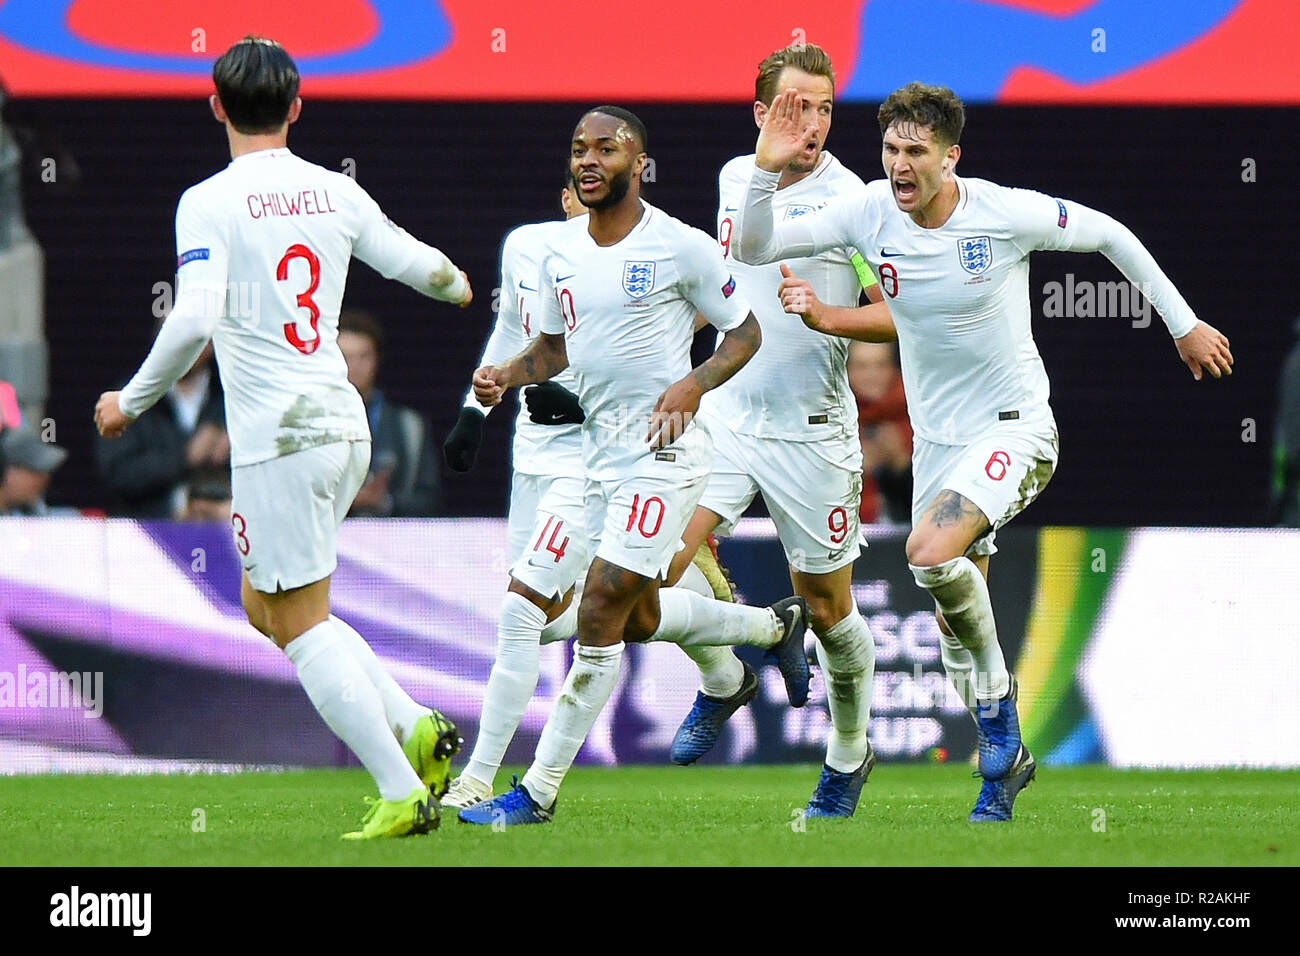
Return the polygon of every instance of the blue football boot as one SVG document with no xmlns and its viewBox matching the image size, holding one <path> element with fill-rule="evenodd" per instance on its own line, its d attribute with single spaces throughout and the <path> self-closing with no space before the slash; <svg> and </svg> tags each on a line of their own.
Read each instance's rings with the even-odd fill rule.
<svg viewBox="0 0 1300 956">
<path fill-rule="evenodd" d="M 805 818 L 824 817 L 853 817 L 863 787 L 876 761 L 873 749 L 868 742 L 867 754 L 860 767 L 850 773 L 839 772 L 824 764 L 816 787 L 804 813 Z"/>
<path fill-rule="evenodd" d="M 1016 760 L 1005 778 L 996 781 L 984 780 L 974 808 L 969 818 L 970 822 L 1009 822 L 1012 818 L 1012 808 L 1018 794 L 1036 777 L 1036 764 L 1029 750 L 1021 744 Z"/>
<path fill-rule="evenodd" d="M 781 670 L 791 707 L 802 708 L 808 700 L 810 675 L 804 644 L 804 638 L 807 627 L 807 603 L 803 597 L 794 596 L 770 606 L 785 629 L 782 639 L 766 652 L 766 656 Z"/>
<path fill-rule="evenodd" d="M 549 808 L 542 808 L 515 775 L 512 780 L 512 787 L 509 791 L 459 811 L 458 818 L 460 822 L 478 825 L 494 825 L 507 826 L 548 823 L 553 819 L 554 804 Z"/>
<path fill-rule="evenodd" d="M 978 703 L 975 717 L 977 725 L 979 773 L 987 781 L 1000 781 L 1007 777 L 1019 757 L 1021 749 L 1021 735 L 1016 702 L 1018 691 L 1018 684 L 1012 676 L 1008 692 L 1002 699 Z"/>
<path fill-rule="evenodd" d="M 677 731 L 670 748 L 670 758 L 675 764 L 686 765 L 694 762 L 711 750 L 716 743 L 727 720 L 739 708 L 753 700 L 758 691 L 759 685 L 757 674 L 749 664 L 742 662 L 743 670 L 742 684 L 735 694 L 726 698 L 707 697 L 703 692 L 698 692 L 693 707 Z"/>
</svg>

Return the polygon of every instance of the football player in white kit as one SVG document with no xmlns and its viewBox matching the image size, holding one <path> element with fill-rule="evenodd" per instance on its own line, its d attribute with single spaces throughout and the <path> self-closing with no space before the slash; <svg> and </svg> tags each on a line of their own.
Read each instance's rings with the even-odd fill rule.
<svg viewBox="0 0 1300 956">
<path fill-rule="evenodd" d="M 728 161 L 719 175 L 718 237 L 725 259 L 761 324 L 765 344 L 753 360 L 701 403 L 715 444 L 714 470 L 668 580 L 711 531 L 726 535 L 761 490 L 787 556 L 795 592 L 807 599 L 832 718 L 825 763 L 805 813 L 809 816 L 852 816 L 874 759 L 867 736 L 874 668 L 874 639 L 851 594 L 853 563 L 860 553 L 859 512 L 863 461 L 857 431 L 857 405 L 846 376 L 848 340 L 822 335 L 790 321 L 777 296 L 782 277 L 779 265 L 747 266 L 733 256 L 736 217 L 745 198 L 755 157 L 751 154 Z M 753 117 L 760 128 L 777 92 L 796 87 L 812 130 L 802 149 L 783 169 L 772 207 L 778 221 L 807 215 L 864 184 L 823 147 L 830 130 L 835 78 L 828 54 L 813 44 L 803 44 L 771 53 L 758 66 Z M 757 693 L 757 677 L 726 648 L 712 648 L 712 659 L 700 661 L 703 686 L 672 744 L 671 759 L 683 765 L 697 760 L 714 745 L 727 718 Z M 856 249 L 838 248 L 790 264 L 810 280 L 824 302 L 856 307 L 864 286 L 873 302 L 882 297 L 869 269 Z"/>
<path fill-rule="evenodd" d="M 483 825 L 549 822 L 561 782 L 616 683 L 625 639 L 704 644 L 750 644 L 773 650 L 794 705 L 806 702 L 808 673 L 802 645 L 807 605 L 796 596 L 767 609 L 730 604 L 683 589 L 659 589 L 708 478 L 713 446 L 696 413 L 701 396 L 730 377 L 753 356 L 762 340 L 758 325 L 709 237 L 640 200 L 640 176 L 646 160 L 644 124 L 625 109 L 604 105 L 585 114 L 574 131 L 569 168 L 589 217 L 567 221 L 549 235 L 539 274 L 541 332 L 525 351 L 499 366 L 480 368 L 474 375 L 475 394 L 483 404 L 497 404 L 504 389 L 544 381 L 572 366 L 584 413 L 585 511 L 592 558 L 581 599 L 574 662 L 538 743 L 534 763 L 509 792 L 459 812 L 461 821 Z M 726 334 L 712 357 L 694 370 L 689 366 L 696 311 Z"/>
<path fill-rule="evenodd" d="M 95 419 L 101 435 L 118 438 L 136 417 L 159 400 L 213 339 L 224 388 L 232 450 L 232 525 L 242 565 L 241 594 L 250 623 L 284 649 L 315 708 L 373 776 L 380 792 L 352 839 L 425 833 L 438 825 L 437 796 L 446 790 L 450 758 L 459 744 L 453 724 L 405 694 L 357 632 L 329 612 L 329 581 L 336 564 L 335 534 L 369 468 L 370 438 L 367 417 L 337 344 L 337 323 L 351 256 L 427 296 L 464 306 L 472 299 L 467 278 L 441 253 L 393 225 L 355 180 L 298 158 L 287 149 L 288 128 L 301 113 L 297 67 L 279 43 L 246 36 L 214 64 L 213 114 L 226 128 L 232 161 L 225 169 L 184 192 L 177 207 L 178 288 L 175 303 L 142 367 L 120 392 L 105 392 L 96 404 Z"/>
<path fill-rule="evenodd" d="M 511 579 L 498 616 L 498 652 L 485 690 L 478 734 L 470 760 L 442 800 L 443 806 L 461 809 L 491 797 L 496 774 L 539 679 L 539 644 L 571 638 L 577 625 L 573 588 L 589 565 L 588 542 L 584 527 L 584 479 L 581 424 L 585 417 L 577 400 L 574 373 L 567 369 L 545 384 L 531 386 L 522 393 L 512 448 L 512 480 L 507 532 Z M 496 366 L 522 351 L 540 332 L 539 274 L 547 237 L 564 223 L 556 221 L 523 225 L 508 233 L 501 250 L 500 311 L 477 367 Z M 481 406 L 470 389 L 456 425 L 443 445 L 449 466 L 458 471 L 469 471 L 480 441 L 484 419 L 493 406 Z M 587 214 L 569 184 L 560 193 L 566 219 Z"/>
<path fill-rule="evenodd" d="M 890 317 L 896 329 L 912 425 L 915 431 L 913 525 L 905 550 L 915 578 L 935 599 L 944 667 L 976 720 L 982 788 L 970 818 L 974 821 L 1010 821 L 1015 797 L 1036 773 L 1034 759 L 1020 738 L 1015 679 L 1009 674 L 999 645 L 986 580 L 995 531 L 1036 499 L 1051 477 L 1059 456 L 1057 430 L 1048 399 L 1048 380 L 1031 334 L 1027 258 L 1033 250 L 1101 252 L 1143 290 L 1164 319 L 1182 359 L 1200 380 L 1202 366 L 1216 377 L 1232 372 L 1227 338 L 1198 318 L 1138 239 L 1115 219 L 1077 203 L 955 175 L 965 114 L 961 101 L 949 89 L 912 83 L 892 93 L 879 109 L 885 179 L 872 182 L 815 215 L 774 223 L 773 197 L 781 171 L 810 135 L 796 89 L 777 96 L 758 140 L 756 163 L 733 244 L 737 259 L 758 264 L 850 245 L 863 251 L 879 276 L 885 303 L 848 309 L 821 303 L 810 285 L 791 275 L 782 286 L 783 306 L 820 331 L 872 341 L 887 340 Z"/>
</svg>

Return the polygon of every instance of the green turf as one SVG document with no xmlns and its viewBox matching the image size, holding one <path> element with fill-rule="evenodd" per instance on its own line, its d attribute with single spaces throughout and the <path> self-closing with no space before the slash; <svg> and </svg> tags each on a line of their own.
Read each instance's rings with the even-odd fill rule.
<svg viewBox="0 0 1300 956">
<path fill-rule="evenodd" d="M 0 865 L 498 865 L 634 864 L 1089 865 L 1300 865 L 1300 825 L 1295 808 L 1300 771 L 1137 772 L 1096 768 L 1046 768 L 1019 800 L 1014 824 L 973 826 L 965 822 L 979 785 L 962 766 L 883 766 L 874 773 L 853 820 L 808 820 L 802 833 L 797 816 L 816 778 L 814 767 L 657 768 L 578 769 L 568 777 L 553 825 L 495 831 L 445 820 L 442 830 L 424 837 L 353 844 L 338 839 L 359 822 L 369 781 L 361 771 L 323 771 L 219 776 L 15 777 L 0 781 Z"/>
</svg>

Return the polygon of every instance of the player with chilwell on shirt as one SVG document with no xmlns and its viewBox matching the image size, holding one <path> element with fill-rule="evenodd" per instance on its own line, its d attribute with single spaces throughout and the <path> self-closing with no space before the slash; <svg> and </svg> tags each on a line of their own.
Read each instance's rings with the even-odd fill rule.
<svg viewBox="0 0 1300 956">
<path fill-rule="evenodd" d="M 737 260 L 758 264 L 845 246 L 859 248 L 876 271 L 886 298 L 879 304 L 848 308 L 822 304 L 808 283 L 784 270 L 782 305 L 818 331 L 869 341 L 889 340 L 896 329 L 915 440 L 913 526 L 905 550 L 916 581 L 935 599 L 944 668 L 976 720 L 982 785 L 971 820 L 1010 820 L 1016 795 L 1033 777 L 1036 764 L 1021 739 L 1016 704 L 1016 682 L 1007 669 L 997 636 L 986 580 L 995 531 L 1031 503 L 1049 481 L 1057 462 L 1058 442 L 1047 377 L 1030 331 L 1029 253 L 1035 250 L 1101 252 L 1148 295 L 1173 337 L 1180 356 L 1199 381 L 1202 367 L 1215 377 L 1232 373 L 1228 339 L 1197 317 L 1142 244 L 1119 221 L 1079 203 L 955 175 L 965 117 L 963 104 L 950 89 L 911 83 L 889 95 L 879 111 L 885 179 L 873 181 L 814 214 L 774 223 L 773 199 L 783 167 L 803 149 L 811 130 L 797 90 L 785 90 L 774 100 L 757 142 L 756 161 L 732 245 Z"/>
<path fill-rule="evenodd" d="M 473 296 L 467 278 L 440 252 L 397 228 L 353 179 L 304 161 L 287 150 L 287 133 L 301 112 L 297 66 L 278 43 L 251 35 L 230 48 L 213 66 L 212 112 L 226 130 L 232 161 L 224 170 L 185 191 L 177 207 L 178 287 L 176 301 L 142 367 L 120 392 L 104 392 L 95 408 L 95 422 L 102 436 L 116 438 L 188 370 L 209 340 L 214 341 L 225 397 L 232 454 L 232 525 L 242 565 L 241 596 L 250 623 L 285 651 L 316 710 L 370 772 L 381 792 L 352 839 L 424 833 L 438 825 L 438 799 L 447 787 L 450 758 L 460 745 L 455 727 L 440 714 L 414 702 L 390 676 L 362 636 L 330 612 L 329 582 L 336 565 L 336 531 L 367 474 L 372 440 L 362 399 L 350 382 L 337 339 L 338 318 L 351 257 L 429 297 L 465 306 Z"/>
</svg>

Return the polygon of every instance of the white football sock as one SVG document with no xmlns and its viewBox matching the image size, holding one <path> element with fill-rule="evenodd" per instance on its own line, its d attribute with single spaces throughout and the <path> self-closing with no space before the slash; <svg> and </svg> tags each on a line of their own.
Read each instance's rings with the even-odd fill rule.
<svg viewBox="0 0 1300 956">
<path fill-rule="evenodd" d="M 972 654 L 975 669 L 971 676 L 975 693 L 980 700 L 996 700 L 1006 695 L 1010 688 L 1010 679 L 998 640 L 987 583 L 976 565 L 968 557 L 962 556 L 932 567 L 910 566 L 918 584 L 930 592 L 942 611 L 950 629 L 960 642 Z"/>
<path fill-rule="evenodd" d="M 545 612 L 519 593 L 507 591 L 499 614 L 497 654 L 485 691 L 477 739 L 464 773 L 490 787 L 538 682 L 539 674 L 539 637 L 546 622 Z"/>
<path fill-rule="evenodd" d="M 816 650 L 827 691 L 832 728 L 828 736 L 826 764 L 834 770 L 849 774 L 858 769 L 866 758 L 868 743 L 867 731 L 874 678 L 875 656 L 874 641 L 867 622 L 855 608 L 851 613 L 817 638 Z"/>
<path fill-rule="evenodd" d="M 686 590 L 706 598 L 717 600 L 714 592 L 702 570 L 692 562 L 687 564 L 678 581 L 672 586 Z"/>
<path fill-rule="evenodd" d="M 536 802 L 545 808 L 553 804 L 561 784 L 601 711 L 612 693 L 618 678 L 625 643 L 620 642 L 607 647 L 576 645 L 574 661 L 539 739 L 534 761 L 522 781 Z"/>
<path fill-rule="evenodd" d="M 971 678 L 975 667 L 974 657 L 955 636 L 945 634 L 940 631 L 940 646 L 942 661 L 947 675 L 959 698 L 974 717 L 977 705 L 971 682 Z"/>
<path fill-rule="evenodd" d="M 661 619 L 658 628 L 647 640 L 675 643 L 684 646 L 729 646 L 741 644 L 770 648 L 779 642 L 784 633 L 784 625 L 770 608 L 757 608 L 723 602 L 680 588 L 664 588 L 658 594 Z"/>
<path fill-rule="evenodd" d="M 682 651 L 697 665 L 701 675 L 701 690 L 706 696 L 722 699 L 730 697 L 739 691 L 744 681 L 744 667 L 729 646 L 681 646 Z M 716 600 L 713 590 L 704 574 L 694 563 L 689 563 L 675 587 L 683 589 L 709 600 Z"/>
<path fill-rule="evenodd" d="M 554 620 L 546 624 L 540 633 L 540 643 L 545 644 L 567 640 L 576 634 L 578 613 L 580 602 L 580 593 L 575 593 L 570 605 Z"/>
<path fill-rule="evenodd" d="M 330 728 L 356 755 L 375 780 L 382 798 L 386 800 L 404 799 L 423 786 L 389 727 L 380 694 L 348 648 L 346 635 L 333 620 L 326 620 L 304 632 L 286 646 L 285 651 L 312 703 Z"/>
<path fill-rule="evenodd" d="M 367 676 L 380 695 L 388 725 L 399 742 L 404 743 L 410 738 L 415 722 L 431 713 L 431 709 L 414 701 L 386 670 L 371 647 L 354 628 L 334 615 L 330 615 L 329 620 L 337 625 L 343 633 L 348 650 L 363 668 Z"/>
</svg>

